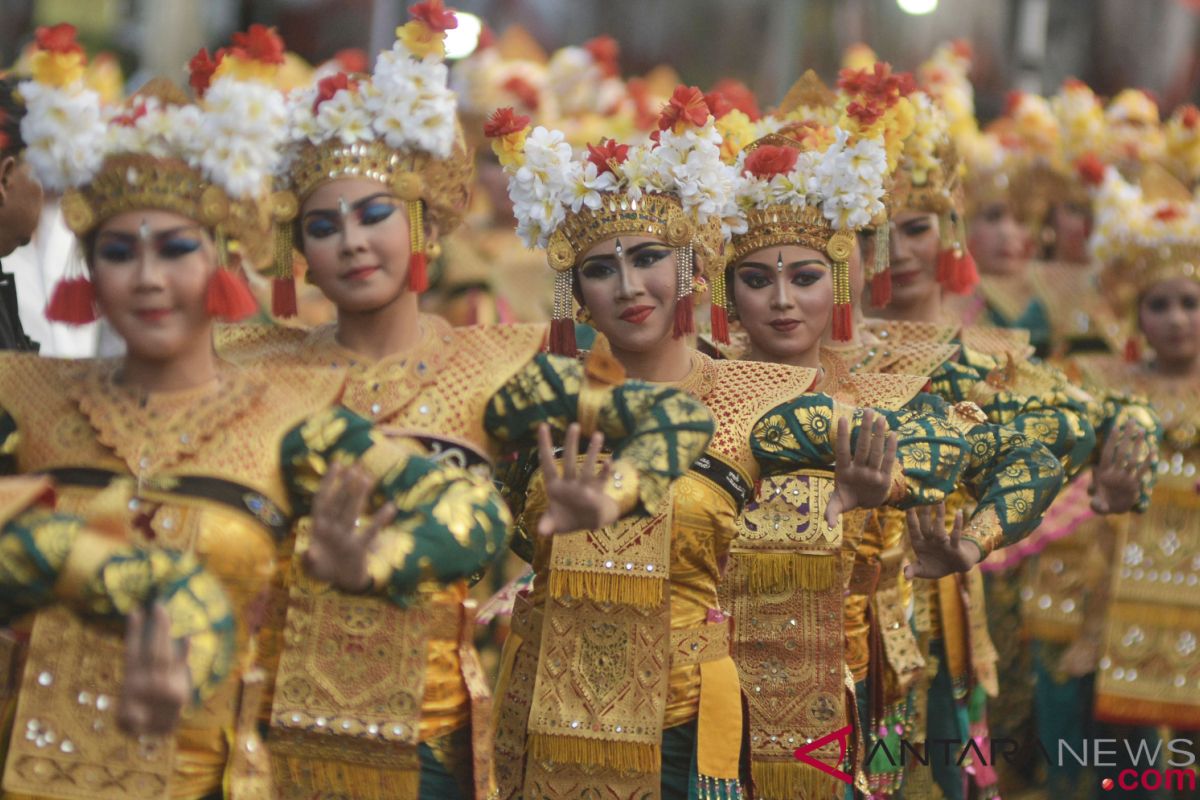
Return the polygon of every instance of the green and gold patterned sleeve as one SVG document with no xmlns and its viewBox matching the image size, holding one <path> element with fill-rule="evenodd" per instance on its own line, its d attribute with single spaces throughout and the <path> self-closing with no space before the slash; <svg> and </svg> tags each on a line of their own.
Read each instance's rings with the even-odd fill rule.
<svg viewBox="0 0 1200 800">
<path fill-rule="evenodd" d="M 507 507 L 491 483 L 462 469 L 440 465 L 381 435 L 369 422 L 339 406 L 311 417 L 288 433 L 282 444 L 283 464 L 295 515 L 307 515 L 319 484 L 330 464 L 362 463 L 378 480 L 371 502 L 373 511 L 390 501 L 398 511 L 392 524 L 379 535 L 378 546 L 368 562 L 374 590 L 401 605 L 410 603 L 424 583 L 446 583 L 475 575 L 485 569 L 505 547 L 511 520 Z"/>
<path fill-rule="evenodd" d="M 906 409 L 924 414 L 944 417 L 962 433 L 969 445 L 968 457 L 961 476 L 962 485 L 970 491 L 977 503 L 962 537 L 977 545 L 983 558 L 997 547 L 1011 545 L 1022 539 L 1035 529 L 1063 483 L 1064 470 L 1060 462 L 1046 446 L 1024 434 L 1009 427 L 989 423 L 985 415 L 977 406 L 962 404 L 948 408 L 942 399 L 927 394 L 919 396 L 907 405 Z"/>
<path fill-rule="evenodd" d="M 6 411 L 0 408 L 0 475 L 13 475 L 17 473 L 16 454 L 19 441 L 19 433 L 14 418 Z"/>
<path fill-rule="evenodd" d="M 837 419 L 845 418 L 851 421 L 851 447 L 857 444 L 864 409 L 843 405 L 824 394 L 806 394 L 771 410 L 756 423 L 751 433 L 751 449 L 765 473 L 786 472 L 801 468 L 830 468 L 834 465 Z M 955 489 L 970 446 L 958 431 L 944 419 L 906 410 L 897 412 L 875 409 L 888 421 L 889 429 L 898 434 L 897 462 L 889 504 L 903 507 L 940 502 Z"/>
<path fill-rule="evenodd" d="M 992 424 L 1005 425 L 1046 446 L 1061 463 L 1069 476 L 1074 476 L 1089 463 L 1096 445 L 1096 433 L 1093 421 L 1097 406 L 1088 395 L 1071 387 L 1065 377 L 1044 365 L 1000 364 L 990 357 L 964 348 L 962 362 L 946 362 L 931 379 L 931 392 L 952 403 L 968 401 L 978 404 Z"/>
<path fill-rule="evenodd" d="M 1145 454 L 1149 462 L 1149 468 L 1143 474 L 1140 494 L 1134 510 L 1142 513 L 1148 508 L 1152 491 L 1158 475 L 1159 456 L 1164 435 L 1162 422 L 1146 398 L 1109 390 L 1095 392 L 1100 401 L 1101 411 L 1096 429 L 1098 439 L 1102 443 L 1115 431 L 1119 430 L 1127 423 L 1131 423 L 1144 434 L 1149 449 Z M 1103 447 L 1096 447 L 1097 460 Z"/>
<path fill-rule="evenodd" d="M 503 447 L 521 450 L 534 448 L 538 426 L 546 422 L 559 442 L 569 424 L 579 422 L 586 433 L 601 431 L 614 460 L 613 482 L 608 489 L 623 513 L 644 513 L 661 505 L 671 481 L 683 475 L 706 448 L 715 428 L 710 414 L 703 405 L 680 390 L 632 380 L 623 382 L 598 378 L 593 370 L 569 359 L 539 353 L 492 397 L 485 414 L 485 428 Z"/>
<path fill-rule="evenodd" d="M 34 508 L 9 521 L 0 532 L 0 621 L 8 622 L 24 613 L 61 602 L 87 618 L 120 621 L 134 609 L 156 601 L 163 604 L 169 616 L 172 637 L 188 641 L 188 661 L 196 704 L 210 695 L 228 676 L 233 665 L 235 627 L 230 604 L 218 579 L 205 571 L 192 556 L 159 548 L 141 548 L 89 529 L 80 518 Z"/>
</svg>

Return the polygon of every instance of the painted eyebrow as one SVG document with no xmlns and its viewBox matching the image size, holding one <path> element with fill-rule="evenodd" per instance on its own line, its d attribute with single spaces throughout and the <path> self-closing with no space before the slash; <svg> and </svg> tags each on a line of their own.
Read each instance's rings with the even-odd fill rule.
<svg viewBox="0 0 1200 800">
<path fill-rule="evenodd" d="M 629 248 L 624 248 L 624 253 L 629 256 L 633 256 L 647 248 L 658 248 L 669 249 L 670 246 L 659 242 L 647 241 Z M 585 260 L 581 266 L 596 261 L 614 261 L 616 257 L 615 253 L 606 253 L 591 256 Z"/>
<path fill-rule="evenodd" d="M 820 266 L 829 269 L 830 267 L 825 261 L 818 259 L 807 259 L 788 263 L 784 266 L 789 269 L 812 265 Z M 738 265 L 735 269 L 749 268 L 774 271 L 777 266 L 758 262 L 751 262 L 747 261 Z"/>
<path fill-rule="evenodd" d="M 201 226 L 194 224 L 177 227 L 154 233 L 153 238 L 158 241 L 189 231 L 198 230 Z M 105 231 L 98 235 L 98 240 L 111 239 L 122 241 L 135 241 L 140 238 L 139 234 L 114 231 Z"/>
<path fill-rule="evenodd" d="M 394 196 L 386 192 L 378 192 L 354 202 L 350 207 L 354 210 L 359 210 L 373 201 L 382 198 L 387 198 L 392 199 Z M 340 213 L 337 209 L 329 208 L 319 208 L 315 209 L 311 209 L 303 215 L 305 220 L 312 216 L 336 216 Z"/>
</svg>

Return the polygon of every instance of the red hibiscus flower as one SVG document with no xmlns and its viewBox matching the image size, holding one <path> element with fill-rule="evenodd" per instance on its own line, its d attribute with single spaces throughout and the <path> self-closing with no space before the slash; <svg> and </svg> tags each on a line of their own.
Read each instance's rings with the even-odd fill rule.
<svg viewBox="0 0 1200 800">
<path fill-rule="evenodd" d="M 1012 116 L 1020 106 L 1025 96 L 1024 92 L 1017 90 L 1009 90 L 1005 96 L 1004 116 Z"/>
<path fill-rule="evenodd" d="M 599 145 L 588 145 L 588 161 L 596 165 L 598 174 L 613 171 L 615 166 L 624 163 L 628 156 L 629 145 L 621 144 L 611 139 L 602 139 Z"/>
<path fill-rule="evenodd" d="M 365 73 L 368 68 L 368 60 L 365 51 L 359 48 L 347 48 L 338 51 L 333 58 L 343 72 L 350 74 Z"/>
<path fill-rule="evenodd" d="M 968 61 L 973 60 L 973 49 L 969 41 L 962 39 L 958 39 L 951 42 L 951 51 L 958 57 Z"/>
<path fill-rule="evenodd" d="M 585 43 L 583 47 L 592 57 L 601 70 L 604 77 L 615 77 L 619 75 L 618 59 L 619 55 L 619 44 L 611 36 L 603 35 L 594 38 Z"/>
<path fill-rule="evenodd" d="M 317 85 L 318 93 L 313 105 L 313 113 L 316 113 L 321 104 L 331 99 L 341 90 L 354 90 L 357 86 L 357 82 L 353 80 L 345 73 L 338 73 L 319 80 Z"/>
<path fill-rule="evenodd" d="M 899 98 L 912 93 L 915 89 L 915 82 L 911 73 L 893 73 L 890 63 L 876 62 L 872 69 L 863 69 L 859 70 L 843 69 L 839 75 L 838 86 L 847 93 L 857 97 L 857 102 L 876 113 L 881 114 L 897 102 Z"/>
<path fill-rule="evenodd" d="M 138 119 L 143 117 L 148 113 L 145 101 L 141 101 L 130 108 L 123 114 L 114 117 L 113 122 L 118 125 L 124 127 L 133 127 Z"/>
<path fill-rule="evenodd" d="M 864 127 L 869 127 L 875 123 L 883 114 L 886 109 L 874 102 L 865 104 L 857 101 L 853 101 L 847 105 L 846 111 L 849 116 L 857 121 Z"/>
<path fill-rule="evenodd" d="M 1182 210 L 1174 204 L 1167 204 L 1154 213 L 1154 218 L 1160 221 L 1167 222 L 1180 218 L 1184 215 Z"/>
<path fill-rule="evenodd" d="M 253 24 L 247 31 L 233 34 L 232 38 L 233 46 L 230 51 L 238 57 L 247 60 L 270 64 L 282 64 L 284 60 L 284 43 L 274 29 L 260 24 Z"/>
<path fill-rule="evenodd" d="M 772 145 L 763 145 L 752 151 L 745 160 L 745 171 L 759 179 L 768 180 L 776 175 L 790 172 L 798 160 L 799 151 L 792 147 Z"/>
<path fill-rule="evenodd" d="M 715 91 L 704 94 L 705 102 L 714 119 L 719 119 L 733 110 L 733 106 L 724 95 Z"/>
<path fill-rule="evenodd" d="M 517 97 L 521 104 L 531 110 L 536 111 L 540 104 L 540 96 L 537 88 L 522 76 L 512 76 L 502 84 L 502 88 Z"/>
<path fill-rule="evenodd" d="M 715 83 L 708 97 L 714 94 L 719 94 L 734 109 L 741 111 L 752 121 L 758 120 L 762 116 L 756 97 L 746 84 L 741 81 L 730 78 L 725 78 Z M 714 116 L 723 116 L 714 110 Z"/>
<path fill-rule="evenodd" d="M 214 57 L 210 57 L 206 48 L 201 48 L 188 63 L 189 79 L 189 84 L 196 96 L 202 98 L 211 84 L 212 78 L 227 52 L 223 49 L 218 50 Z"/>
<path fill-rule="evenodd" d="M 1194 105 L 1188 104 L 1181 108 L 1179 114 L 1179 118 L 1182 124 L 1189 129 L 1196 129 L 1200 124 L 1200 110 Z"/>
<path fill-rule="evenodd" d="M 1094 153 L 1088 153 L 1077 160 L 1075 165 L 1077 173 L 1085 184 L 1093 186 L 1098 186 L 1104 181 L 1105 165 Z"/>
<path fill-rule="evenodd" d="M 1063 83 L 1063 88 L 1069 90 L 1087 89 L 1088 88 L 1087 84 L 1080 80 L 1074 77 L 1066 79 Z"/>
<path fill-rule="evenodd" d="M 682 124 L 689 124 L 696 127 L 703 126 L 708 119 L 710 112 L 703 93 L 697 87 L 679 86 L 675 90 L 670 100 L 663 110 L 660 116 L 658 126 L 660 130 L 673 129 Z"/>
<path fill-rule="evenodd" d="M 499 138 L 522 130 L 530 124 L 530 117 L 516 114 L 512 107 L 504 107 L 495 110 L 484 125 L 484 133 L 487 138 Z"/>
<path fill-rule="evenodd" d="M 50 27 L 37 27 L 35 34 L 37 47 L 43 51 L 55 53 L 83 53 L 83 49 L 76 40 L 76 27 L 68 23 L 61 23 Z"/>
<path fill-rule="evenodd" d="M 655 126 L 658 118 L 658 112 L 654 109 L 649 92 L 649 88 L 645 80 L 641 78 L 631 78 L 627 83 L 627 92 L 634 105 L 635 125 L 642 130 L 646 130 Z"/>
<path fill-rule="evenodd" d="M 441 33 L 451 29 L 457 28 L 458 24 L 457 18 L 453 11 L 445 9 L 442 0 L 428 0 L 412 6 L 409 10 L 411 17 L 422 22 L 433 31 Z"/>
</svg>

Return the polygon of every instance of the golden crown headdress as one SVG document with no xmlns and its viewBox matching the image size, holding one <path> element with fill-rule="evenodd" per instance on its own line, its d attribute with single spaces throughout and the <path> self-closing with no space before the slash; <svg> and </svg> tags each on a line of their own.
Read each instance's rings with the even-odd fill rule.
<svg viewBox="0 0 1200 800">
<path fill-rule="evenodd" d="M 271 224 L 288 213 L 287 199 L 271 193 L 271 175 L 277 161 L 286 121 L 283 98 L 268 82 L 282 57 L 282 44 L 272 30 L 260 25 L 233 36 L 233 46 L 212 62 L 204 51 L 192 61 L 192 84 L 198 98 L 191 103 L 181 89 L 165 79 L 154 80 L 120 106 L 104 109 L 98 94 L 84 83 L 85 56 L 72 26 L 64 24 L 37 30 L 37 50 L 31 57 L 32 79 L 19 86 L 29 111 L 21 123 L 27 158 L 46 188 L 63 192 L 62 208 L 66 224 L 78 237 L 86 237 L 104 220 L 128 210 L 150 208 L 174 211 L 213 230 L 223 264 L 233 241 L 243 260 L 256 265 L 270 258 Z M 54 290 L 46 315 L 53 320 L 77 324 L 94 321 L 96 313 L 90 279 L 82 274 L 66 276 Z M 221 268 L 210 284 L 208 312 L 224 319 L 244 318 L 258 309 L 240 276 Z"/>
<path fill-rule="evenodd" d="M 410 226 L 409 289 L 418 293 L 428 288 L 427 249 L 423 230 L 427 218 L 443 236 L 458 226 L 466 209 L 474 166 L 456 112 L 456 94 L 448 88 L 444 44 L 445 32 L 458 26 L 457 17 L 437 0 L 429 0 L 409 8 L 413 19 L 397 29 L 397 42 L 379 55 L 370 76 L 339 73 L 322 78 L 315 86 L 293 92 L 288 99 L 290 138 L 286 156 L 278 172 L 279 183 L 294 195 L 296 208 L 322 183 L 344 177 L 361 176 L 382 182 L 406 203 Z M 296 310 L 292 265 L 295 235 L 291 225 L 280 226 L 272 303 L 275 316 L 292 316 Z"/>
<path fill-rule="evenodd" d="M 484 129 L 509 177 L 509 193 L 518 223 L 517 232 L 528 246 L 546 248 L 549 266 L 556 271 L 554 307 L 550 345 L 553 352 L 568 354 L 575 351 L 573 311 L 573 270 L 579 258 L 596 243 L 620 234 L 654 235 L 675 247 L 678 273 L 675 333 L 678 337 L 695 330 L 692 310 L 694 257 L 698 252 L 708 273 L 724 266 L 721 257 L 726 231 L 723 224 L 732 208 L 732 169 L 722 161 L 722 139 L 703 94 L 696 87 L 679 87 L 663 112 L 655 140 L 645 145 L 627 145 L 608 140 L 589 146 L 587 154 L 577 156 L 561 131 L 539 127 L 529 130 L 529 119 L 506 108 L 497 111 Z"/>
<path fill-rule="evenodd" d="M 1137 184 L 1126 181 L 1115 167 L 1107 167 L 1096 190 L 1094 227 L 1090 243 L 1093 257 L 1106 266 L 1102 274 L 1102 285 L 1124 321 L 1131 324 L 1136 320 L 1136 308 L 1139 297 L 1154 284 L 1177 278 L 1200 280 L 1200 202 L 1162 166 L 1151 164 L 1146 166 Z"/>
</svg>

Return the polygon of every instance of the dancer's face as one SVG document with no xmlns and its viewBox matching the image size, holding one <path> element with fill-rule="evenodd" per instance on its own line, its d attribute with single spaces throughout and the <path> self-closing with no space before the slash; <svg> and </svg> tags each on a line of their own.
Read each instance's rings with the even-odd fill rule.
<svg viewBox="0 0 1200 800">
<path fill-rule="evenodd" d="M 192 219 L 164 210 L 135 210 L 113 216 L 98 227 L 89 257 L 98 308 L 125 342 L 130 355 L 149 360 L 168 360 L 192 348 L 199 337 L 210 338 L 212 321 L 205 308 L 208 283 L 219 266 L 215 244 L 209 232 Z"/>
<path fill-rule="evenodd" d="M 385 307 L 407 291 L 408 264 L 410 255 L 410 231 L 406 205 L 383 183 L 368 178 L 348 177 L 326 182 L 312 192 L 301 207 L 299 233 L 310 279 L 342 312 L 369 312 Z"/>
<path fill-rule="evenodd" d="M 1158 283 L 1144 292 L 1139 302 L 1139 325 L 1158 361 L 1174 364 L 1193 362 L 1200 356 L 1200 283 L 1190 278 L 1177 278 Z"/>
<path fill-rule="evenodd" d="M 819 343 L 832 315 L 833 295 L 831 266 L 825 255 L 817 250 L 798 245 L 786 245 L 760 249 L 749 254 L 733 267 L 730 285 L 738 318 L 756 350 L 773 361 L 785 362 L 812 351 Z"/>
<path fill-rule="evenodd" d="M 891 307 L 901 310 L 926 304 L 941 288 L 937 278 L 937 261 L 940 248 L 939 219 L 934 213 L 905 209 L 893 214 L 889 235 L 892 293 Z"/>
<path fill-rule="evenodd" d="M 1028 228 L 1019 221 L 1008 203 L 997 201 L 986 205 L 970 220 L 968 232 L 968 247 L 982 274 L 1009 275 L 1019 271 L 1031 255 L 1032 244 Z"/>
<path fill-rule="evenodd" d="M 581 301 L 592 317 L 592 324 L 607 338 L 614 349 L 635 352 L 647 352 L 672 336 L 677 289 L 676 258 L 674 247 L 654 237 L 625 235 L 598 242 L 579 259 L 576 272 Z"/>
</svg>

